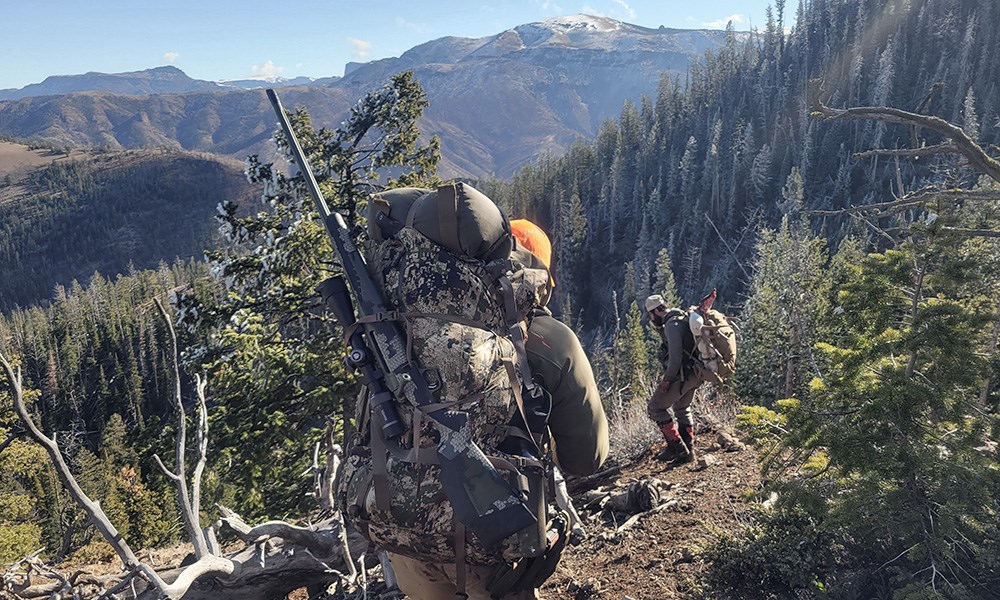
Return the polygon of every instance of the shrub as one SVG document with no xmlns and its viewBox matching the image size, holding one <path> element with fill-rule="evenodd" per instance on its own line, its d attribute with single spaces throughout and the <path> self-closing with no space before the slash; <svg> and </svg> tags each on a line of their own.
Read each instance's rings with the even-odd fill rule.
<svg viewBox="0 0 1000 600">
<path fill-rule="evenodd" d="M 799 597 L 821 597 L 826 595 L 826 581 L 836 561 L 840 546 L 810 515 L 800 509 L 769 510 L 762 508 L 755 514 L 753 524 L 738 535 L 716 530 L 701 552 L 708 566 L 702 580 L 712 597 L 721 596 L 740 600 L 779 599 Z"/>
</svg>

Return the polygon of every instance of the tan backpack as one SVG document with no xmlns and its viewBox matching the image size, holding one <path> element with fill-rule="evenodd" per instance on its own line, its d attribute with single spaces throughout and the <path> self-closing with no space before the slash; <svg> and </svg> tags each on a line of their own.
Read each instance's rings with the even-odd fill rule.
<svg viewBox="0 0 1000 600">
<path fill-rule="evenodd" d="M 737 352 L 736 333 L 727 316 L 717 310 L 692 307 L 689 312 L 689 323 L 695 339 L 695 353 L 700 360 L 704 378 L 720 383 L 735 372 Z"/>
</svg>

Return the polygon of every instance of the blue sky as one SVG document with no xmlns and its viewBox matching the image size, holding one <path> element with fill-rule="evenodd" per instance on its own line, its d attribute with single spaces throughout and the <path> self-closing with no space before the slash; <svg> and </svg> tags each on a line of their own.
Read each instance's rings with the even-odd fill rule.
<svg viewBox="0 0 1000 600">
<path fill-rule="evenodd" d="M 524 23 L 581 13 L 605 16 L 647 27 L 722 28 L 731 19 L 736 29 L 763 28 L 768 0 L 394 0 L 271 0 L 265 3 L 258 0 L 0 0 L 0 55 L 5 59 L 0 74 L 0 88 L 19 88 L 51 76 L 96 72 L 113 73 L 139 70 L 173 64 L 195 79 L 214 80 L 239 79 L 257 76 L 314 77 L 342 75 L 345 63 L 396 56 L 415 45 L 445 36 L 484 37 Z M 785 27 L 790 27 L 797 1 L 788 0 Z"/>
</svg>

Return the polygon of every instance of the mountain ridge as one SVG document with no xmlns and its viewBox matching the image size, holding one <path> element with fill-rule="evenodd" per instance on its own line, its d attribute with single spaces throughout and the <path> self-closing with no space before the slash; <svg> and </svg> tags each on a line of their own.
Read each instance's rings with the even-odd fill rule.
<svg viewBox="0 0 1000 600">
<path fill-rule="evenodd" d="M 664 72 L 679 76 L 708 49 L 720 47 L 737 33 L 720 31 L 649 29 L 601 17 L 577 16 L 526 24 L 481 38 L 444 37 L 415 46 L 397 57 L 347 66 L 343 78 L 327 78 L 282 88 L 286 106 L 305 106 L 319 127 L 336 127 L 359 97 L 387 83 L 393 74 L 410 69 L 424 88 L 430 104 L 420 125 L 427 136 L 438 135 L 442 140 L 442 175 L 449 177 L 510 176 L 521 166 L 545 154 L 560 153 L 582 138 L 593 138 L 604 120 L 618 116 L 625 102 L 653 96 Z M 268 156 L 273 119 L 260 91 L 193 80 L 174 67 L 160 67 L 126 85 L 113 78 L 102 79 L 134 92 L 164 87 L 168 81 L 189 86 L 182 91 L 141 95 L 94 90 L 51 96 L 33 96 L 0 102 L 0 134 L 72 147 L 103 146 L 111 148 L 170 147 L 223 154 L 241 159 L 252 153 Z"/>
</svg>

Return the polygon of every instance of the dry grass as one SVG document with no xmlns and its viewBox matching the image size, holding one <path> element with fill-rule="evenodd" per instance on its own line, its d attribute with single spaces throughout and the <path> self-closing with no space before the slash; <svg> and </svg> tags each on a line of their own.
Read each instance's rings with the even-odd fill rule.
<svg viewBox="0 0 1000 600">
<path fill-rule="evenodd" d="M 20 176 L 36 168 L 50 163 L 56 160 L 68 158 L 66 154 L 54 152 L 46 149 L 31 149 L 27 146 L 10 142 L 0 141 L 0 177 L 7 175 L 16 180 Z"/>
<path fill-rule="evenodd" d="M 610 417 L 611 457 L 619 462 L 631 462 L 641 457 L 652 445 L 662 441 L 660 432 L 646 414 L 646 403 L 644 397 L 637 396 Z M 697 432 L 734 430 L 737 422 L 736 417 L 739 404 L 735 396 L 725 387 L 706 383 L 698 389 L 693 404 L 695 426 Z"/>
<path fill-rule="evenodd" d="M 692 406 L 695 414 L 695 420 L 697 429 L 720 430 L 731 430 L 736 428 L 737 422 L 736 416 L 739 409 L 739 401 L 731 390 L 722 385 L 706 384 L 697 389 L 695 401 Z"/>
<path fill-rule="evenodd" d="M 646 453 L 652 444 L 660 440 L 660 434 L 654 423 L 650 420 L 646 413 L 646 402 L 637 396 L 613 415 L 609 423 L 611 448 L 610 452 L 611 458 L 621 463 L 631 462 Z"/>
</svg>

